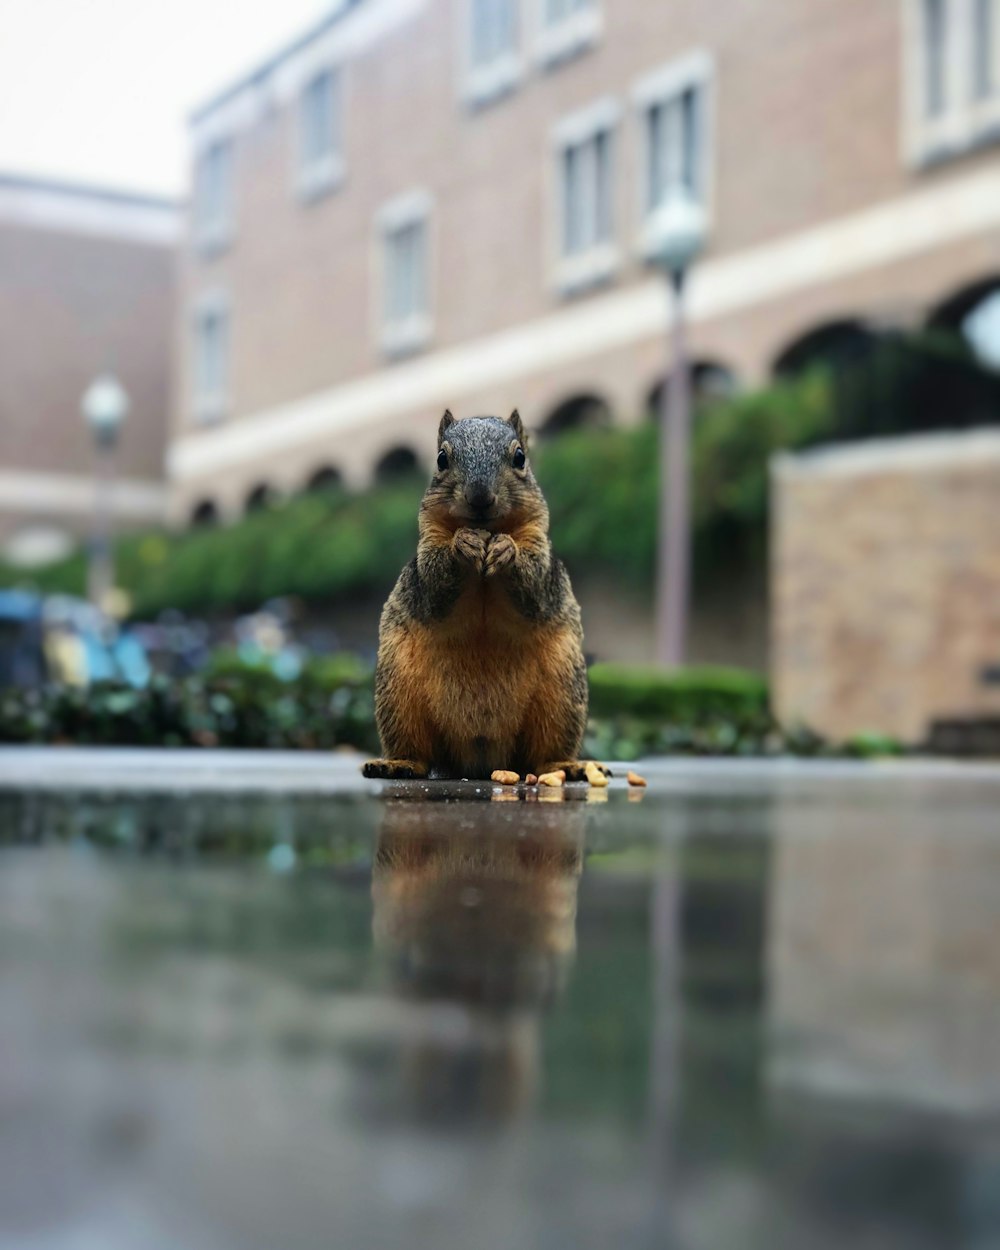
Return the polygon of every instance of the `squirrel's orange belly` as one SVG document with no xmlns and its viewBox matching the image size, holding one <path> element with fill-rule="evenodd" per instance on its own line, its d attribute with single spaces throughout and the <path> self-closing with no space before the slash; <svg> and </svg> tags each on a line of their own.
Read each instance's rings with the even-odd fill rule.
<svg viewBox="0 0 1000 1250">
<path fill-rule="evenodd" d="M 487 633 L 459 639 L 450 631 L 440 631 L 430 627 L 410 633 L 404 670 L 414 676 L 414 696 L 424 703 L 437 759 L 471 775 L 480 775 L 485 769 L 509 767 L 526 723 L 545 696 L 545 683 L 560 670 L 565 673 L 565 638 L 557 631 L 523 629 L 517 646 Z"/>
</svg>

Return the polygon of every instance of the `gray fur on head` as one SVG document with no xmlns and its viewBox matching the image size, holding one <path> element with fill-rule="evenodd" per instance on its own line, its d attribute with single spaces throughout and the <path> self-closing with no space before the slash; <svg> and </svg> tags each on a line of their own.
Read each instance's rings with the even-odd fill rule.
<svg viewBox="0 0 1000 1250">
<path fill-rule="evenodd" d="M 508 421 L 494 416 L 481 416 L 456 420 L 449 411 L 444 414 L 439 430 L 439 446 L 447 446 L 451 469 L 465 485 L 481 484 L 496 492 L 502 474 L 511 464 L 511 443 L 519 443 L 526 450 L 524 431 L 520 416 L 516 410 Z"/>
</svg>

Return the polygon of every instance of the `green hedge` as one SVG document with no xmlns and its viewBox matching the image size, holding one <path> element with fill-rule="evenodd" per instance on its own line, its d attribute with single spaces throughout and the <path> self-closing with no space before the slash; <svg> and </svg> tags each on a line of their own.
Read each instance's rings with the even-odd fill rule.
<svg viewBox="0 0 1000 1250">
<path fill-rule="evenodd" d="M 916 335 L 883 337 L 856 359 L 832 370 L 821 366 L 758 391 L 704 406 L 695 417 L 692 444 L 695 576 L 703 585 L 737 570 L 762 570 L 768 507 L 768 464 L 772 454 L 838 439 L 994 421 L 1000 408 L 1000 377 L 980 365 L 959 337 L 937 331 Z M 117 545 L 119 583 L 130 593 L 135 616 L 149 617 L 168 607 L 202 615 L 251 608 L 271 597 L 293 594 L 311 602 L 333 602 L 360 594 L 383 595 L 415 547 L 417 506 L 424 482 L 414 479 L 352 497 L 335 490 L 293 499 L 221 529 L 127 537 Z M 641 588 L 651 584 L 656 546 L 659 430 L 648 420 L 634 427 L 571 433 L 536 448 L 534 464 L 550 505 L 554 543 L 574 571 L 599 569 Z M 84 592 L 84 562 L 80 553 L 32 578 L 42 591 Z M 0 585 L 25 584 L 24 573 L 0 567 Z"/>
<path fill-rule="evenodd" d="M 117 546 L 118 581 L 131 597 L 135 617 L 147 618 L 168 607 L 198 614 L 253 608 L 271 596 L 294 595 L 312 602 L 333 602 L 356 594 L 383 594 L 415 549 L 417 508 L 424 482 L 411 480 L 354 497 L 335 491 L 294 498 L 223 528 L 194 530 L 180 535 L 148 534 L 125 537 Z M 555 546 L 574 570 L 602 568 L 639 587 L 650 584 L 655 553 L 658 484 L 656 424 L 647 422 L 635 427 L 573 433 L 537 447 L 536 471 L 549 502 Z M 824 374 L 815 374 L 715 406 L 699 415 L 694 432 L 696 565 L 703 576 L 763 545 L 767 506 L 767 460 L 775 450 L 816 442 L 830 429 L 829 388 Z M 84 592 L 84 561 L 79 554 L 38 574 L 33 581 L 42 591 Z M 24 584 L 24 574 L 0 568 L 0 584 Z"/>
<path fill-rule="evenodd" d="M 158 676 L 142 691 L 107 682 L 84 689 L 54 686 L 37 690 L 0 691 L 0 743 L 311 749 L 350 747 L 373 753 L 378 749 L 371 670 L 351 654 L 310 660 L 294 681 L 283 681 L 265 664 L 247 664 L 233 651 L 219 651 L 203 673 L 176 682 Z M 631 759 L 650 754 L 753 755 L 830 753 L 829 746 L 806 731 L 782 732 L 768 710 L 766 685 L 761 678 L 735 669 L 695 669 L 673 674 L 601 664 L 591 672 L 591 717 L 585 745 L 586 755 L 606 760 Z M 896 744 L 869 736 L 843 748 L 840 753 L 871 755 L 894 753 Z"/>
<path fill-rule="evenodd" d="M 88 689 L 54 686 L 33 690 L 8 690 L 0 693 L 0 742 L 50 744 L 317 749 L 348 746 L 367 751 L 377 750 L 372 686 L 369 672 L 357 679 L 336 674 L 320 665 L 307 667 L 297 680 L 285 683 L 265 668 L 226 666 L 218 675 L 194 676 L 176 682 L 157 675 L 146 689 L 137 690 L 114 683 L 101 683 Z"/>
<path fill-rule="evenodd" d="M 676 673 L 644 667 L 597 663 L 590 670 L 590 713 L 596 718 L 627 716 L 681 724 L 698 725 L 718 720 L 744 721 L 766 715 L 768 710 L 768 686 L 764 678 L 744 670 L 708 667 L 686 669 Z"/>
</svg>

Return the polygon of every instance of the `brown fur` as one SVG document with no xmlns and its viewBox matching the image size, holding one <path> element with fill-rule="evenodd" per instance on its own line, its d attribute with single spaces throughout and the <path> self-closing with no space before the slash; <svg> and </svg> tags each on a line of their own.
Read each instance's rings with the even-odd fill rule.
<svg viewBox="0 0 1000 1250">
<path fill-rule="evenodd" d="M 587 694 L 580 613 L 563 566 L 551 554 L 546 503 L 529 469 L 516 470 L 510 457 L 525 440 L 517 413 L 509 421 L 509 446 L 496 418 L 468 435 L 486 440 L 481 457 L 493 456 L 491 486 L 496 501 L 481 520 L 469 506 L 467 464 L 478 451 L 459 438 L 447 413 L 438 441 L 449 457 L 448 469 L 437 472 L 420 507 L 418 557 L 403 572 L 383 611 L 376 683 L 376 715 L 385 758 L 365 765 L 366 776 L 383 777 L 431 775 L 488 778 L 495 769 L 542 773 L 553 760 L 570 761 L 567 774 L 582 775 L 578 757 L 586 722 Z"/>
</svg>

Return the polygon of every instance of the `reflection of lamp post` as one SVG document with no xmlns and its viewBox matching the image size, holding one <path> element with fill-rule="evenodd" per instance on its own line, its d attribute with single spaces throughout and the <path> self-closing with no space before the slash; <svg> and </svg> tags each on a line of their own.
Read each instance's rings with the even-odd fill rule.
<svg viewBox="0 0 1000 1250">
<path fill-rule="evenodd" d="M 98 608 L 106 608 L 114 582 L 113 550 L 111 540 L 112 515 L 111 504 L 114 470 L 114 453 L 121 427 L 129 412 L 129 398 L 117 378 L 110 372 L 97 377 L 88 387 L 81 400 L 81 411 L 93 435 L 96 451 L 95 494 L 93 526 L 88 577 L 88 597 Z"/>
<path fill-rule="evenodd" d="M 689 191 L 680 189 L 671 194 L 656 212 L 651 225 L 655 262 L 669 277 L 674 295 L 673 336 L 668 375 L 662 391 L 660 454 L 660 503 L 658 549 L 656 627 L 656 657 L 659 663 L 676 669 L 685 661 L 690 589 L 690 500 L 689 496 L 691 399 L 690 370 L 685 341 L 684 294 L 686 274 L 705 243 L 706 221 L 703 209 Z"/>
</svg>

